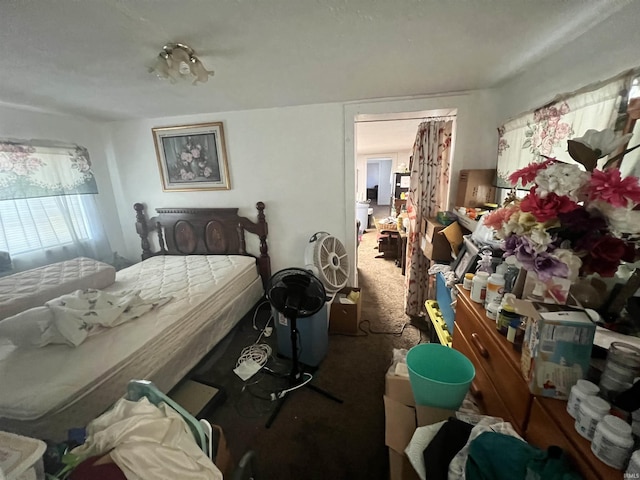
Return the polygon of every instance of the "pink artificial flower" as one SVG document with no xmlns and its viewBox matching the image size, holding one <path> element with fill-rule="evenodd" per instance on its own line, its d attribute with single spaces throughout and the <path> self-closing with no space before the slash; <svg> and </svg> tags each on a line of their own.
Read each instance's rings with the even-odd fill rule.
<svg viewBox="0 0 640 480">
<path fill-rule="evenodd" d="M 556 159 L 548 158 L 542 162 L 536 163 L 532 163 L 523 168 L 518 170 L 514 172 L 509 176 L 509 180 L 514 187 L 518 182 L 518 180 L 522 180 L 522 185 L 525 186 L 530 183 L 534 181 L 537 174 L 539 170 L 546 169 L 550 165 L 556 162 Z"/>
<path fill-rule="evenodd" d="M 510 218 L 518 209 L 515 207 L 503 207 L 505 208 L 500 208 L 489 213 L 484 217 L 484 225 L 499 231 L 501 227 L 508 222 Z"/>
<path fill-rule="evenodd" d="M 640 184 L 637 177 L 629 176 L 622 179 L 620 170 L 616 168 L 602 171 L 597 169 L 592 172 L 588 187 L 588 195 L 590 200 L 601 200 L 614 206 L 627 208 L 630 200 L 634 205 L 640 203 Z"/>
</svg>

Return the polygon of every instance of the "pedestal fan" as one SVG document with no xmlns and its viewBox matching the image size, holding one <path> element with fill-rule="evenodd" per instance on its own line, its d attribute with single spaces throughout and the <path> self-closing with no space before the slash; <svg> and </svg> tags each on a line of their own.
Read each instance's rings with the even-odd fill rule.
<svg viewBox="0 0 640 480">
<path fill-rule="evenodd" d="M 275 273 L 268 282 L 266 291 L 267 298 L 273 307 L 287 318 L 290 328 L 290 334 L 292 354 L 292 363 L 290 372 L 288 376 L 288 387 L 272 395 L 272 399 L 279 401 L 267 422 L 266 427 L 271 425 L 289 394 L 299 388 L 305 386 L 341 404 L 342 400 L 323 390 L 309 383 L 313 378 L 311 374 L 304 371 L 298 359 L 298 338 L 297 319 L 312 316 L 322 308 L 327 300 L 325 288 L 320 280 L 307 270 L 296 268 L 288 268 Z"/>
</svg>

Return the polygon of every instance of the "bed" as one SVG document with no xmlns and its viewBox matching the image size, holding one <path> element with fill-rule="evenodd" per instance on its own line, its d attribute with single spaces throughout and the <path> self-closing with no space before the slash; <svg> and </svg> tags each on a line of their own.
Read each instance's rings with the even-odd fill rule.
<svg viewBox="0 0 640 480">
<path fill-rule="evenodd" d="M 257 221 L 239 216 L 237 208 L 157 208 L 157 216 L 148 219 L 142 203 L 135 204 L 137 232 L 141 239 L 142 261 L 116 273 L 115 282 L 102 290 L 108 293 L 139 288 L 142 297 L 172 297 L 165 305 L 136 319 L 92 336 L 75 348 L 64 345 L 48 345 L 42 348 L 26 348 L 0 344 L 0 429 L 28 436 L 58 441 L 66 439 L 68 428 L 83 426 L 106 409 L 125 393 L 128 380 L 139 378 L 151 380 L 165 393 L 178 384 L 233 328 L 246 313 L 264 296 L 264 286 L 271 275 L 267 244 L 267 226 L 263 203 L 259 201 Z M 257 256 L 247 252 L 246 232 L 256 235 Z"/>
</svg>

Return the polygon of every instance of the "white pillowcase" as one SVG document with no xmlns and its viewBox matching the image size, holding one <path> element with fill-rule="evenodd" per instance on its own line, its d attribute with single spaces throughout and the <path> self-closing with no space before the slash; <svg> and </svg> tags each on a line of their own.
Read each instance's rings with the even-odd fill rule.
<svg viewBox="0 0 640 480">
<path fill-rule="evenodd" d="M 54 318 L 53 312 L 47 307 L 41 306 L 24 311 L 0 321 L 0 338 L 4 338 L 9 340 L 13 344 L 20 347 L 42 347 L 51 343 L 59 343 L 66 344 L 70 343 L 59 333 L 53 322 Z"/>
</svg>

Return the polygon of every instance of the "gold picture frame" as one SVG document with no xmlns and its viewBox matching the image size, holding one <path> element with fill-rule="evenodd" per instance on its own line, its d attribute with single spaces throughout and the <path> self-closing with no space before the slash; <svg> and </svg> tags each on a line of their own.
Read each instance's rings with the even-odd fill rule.
<svg viewBox="0 0 640 480">
<path fill-rule="evenodd" d="M 223 124 L 221 121 L 201 124 L 152 128 L 159 170 L 161 174 L 163 191 L 184 191 L 227 190 L 231 189 Z"/>
</svg>

